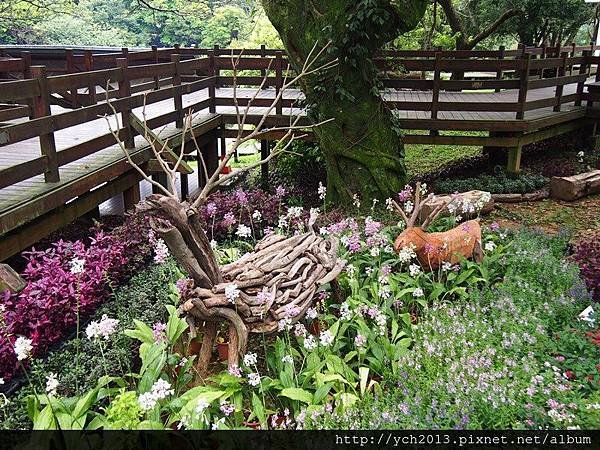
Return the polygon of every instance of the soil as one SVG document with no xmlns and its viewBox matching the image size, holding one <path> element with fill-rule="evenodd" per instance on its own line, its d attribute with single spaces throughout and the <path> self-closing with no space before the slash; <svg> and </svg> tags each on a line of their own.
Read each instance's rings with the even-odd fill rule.
<svg viewBox="0 0 600 450">
<path fill-rule="evenodd" d="M 493 212 L 483 218 L 483 222 L 488 225 L 493 222 L 498 222 L 501 226 L 516 229 L 526 226 L 539 228 L 548 233 L 555 233 L 562 229 L 566 229 L 572 233 L 574 242 L 578 241 L 589 236 L 593 232 L 600 232 L 600 195 L 595 195 L 572 202 L 561 201 L 553 199 L 548 199 L 540 201 L 509 204 L 497 204 Z"/>
</svg>

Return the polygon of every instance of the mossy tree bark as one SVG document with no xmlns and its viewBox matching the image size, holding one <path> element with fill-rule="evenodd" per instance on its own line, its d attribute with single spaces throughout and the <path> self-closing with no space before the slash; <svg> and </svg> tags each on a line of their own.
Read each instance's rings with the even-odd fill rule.
<svg viewBox="0 0 600 450">
<path fill-rule="evenodd" d="M 413 29 L 424 14 L 428 0 L 262 0 L 266 13 L 281 37 L 293 67 L 299 70 L 316 42 L 319 49 L 330 43 L 323 60 L 337 58 L 340 62 L 333 71 L 306 78 L 302 85 L 313 120 L 317 121 L 332 118 L 336 121 L 317 128 L 316 133 L 325 156 L 328 176 L 328 200 L 339 203 L 350 203 L 354 194 L 358 194 L 365 206 L 374 198 L 385 199 L 400 191 L 406 180 L 403 144 L 399 124 L 379 93 L 378 71 L 372 59 L 384 45 L 402 33 Z"/>
</svg>

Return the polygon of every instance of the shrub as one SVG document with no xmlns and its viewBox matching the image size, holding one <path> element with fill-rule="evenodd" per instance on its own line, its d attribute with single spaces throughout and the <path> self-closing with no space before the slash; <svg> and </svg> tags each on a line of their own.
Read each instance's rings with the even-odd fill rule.
<svg viewBox="0 0 600 450">
<path fill-rule="evenodd" d="M 113 286 L 121 282 L 132 273 L 149 254 L 144 221 L 140 218 L 131 218 L 125 225 L 109 234 L 101 230 L 96 232 L 88 247 L 80 241 L 70 242 L 60 240 L 44 251 L 33 250 L 25 254 L 27 265 L 23 273 L 27 285 L 24 290 L 17 294 L 4 293 L 3 333 L 0 337 L 0 377 L 9 380 L 17 369 L 17 361 L 13 347 L 16 336 L 24 336 L 32 340 L 33 356 L 39 355 L 70 332 L 77 323 L 91 314 L 109 295 Z"/>
<path fill-rule="evenodd" d="M 319 202 L 317 190 L 320 182 L 326 184 L 327 175 L 325 165 L 324 156 L 318 144 L 308 142 L 298 141 L 293 144 L 290 152 L 280 155 L 274 160 L 273 167 L 270 173 L 270 181 L 272 185 L 280 184 L 289 187 L 291 192 L 311 204 L 318 204 Z"/>
<path fill-rule="evenodd" d="M 540 189 L 544 187 L 548 184 L 549 180 L 544 176 L 532 173 L 521 173 L 517 177 L 509 176 L 505 171 L 501 171 L 494 175 L 484 174 L 472 178 L 456 179 L 448 179 L 435 182 L 436 190 L 443 193 L 463 192 L 471 190 L 479 190 L 488 191 L 494 194 L 517 193 L 529 193 Z"/>
<path fill-rule="evenodd" d="M 104 351 L 104 359 L 98 350 L 97 344 L 85 338 L 68 340 L 59 347 L 51 350 L 44 358 L 32 361 L 30 378 L 39 392 L 44 391 L 45 384 L 44 377 L 49 373 L 57 373 L 60 384 L 59 393 L 69 396 L 80 394 L 94 387 L 98 379 L 104 375 L 106 370 L 110 373 L 123 375 L 131 371 L 136 364 L 135 355 L 135 343 L 128 337 L 118 332 Z M 119 331 L 127 328 L 136 319 L 151 324 L 165 321 L 166 317 L 165 305 L 173 302 L 170 298 L 171 291 L 169 286 L 180 276 L 172 261 L 162 265 L 153 265 L 140 271 L 124 286 L 116 289 L 112 297 L 99 307 L 89 320 L 98 320 L 105 314 L 112 318 L 119 320 Z M 24 399 L 32 393 L 31 387 L 26 384 L 10 396 L 10 403 L 0 410 L 0 420 L 1 428 L 8 429 L 25 428 L 30 426 L 26 411 Z M 75 365 L 78 352 L 81 356 Z"/>
<path fill-rule="evenodd" d="M 573 257 L 574 261 L 578 264 L 582 277 L 591 291 L 596 301 L 600 301 L 600 234 L 596 234 L 581 241 L 576 247 Z"/>
</svg>

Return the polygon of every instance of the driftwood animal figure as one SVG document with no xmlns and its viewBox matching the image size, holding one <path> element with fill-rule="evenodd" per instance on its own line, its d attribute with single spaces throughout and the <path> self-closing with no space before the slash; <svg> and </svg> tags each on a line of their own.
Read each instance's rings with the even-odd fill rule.
<svg viewBox="0 0 600 450">
<path fill-rule="evenodd" d="M 137 206 L 139 210 L 150 216 L 151 226 L 164 241 L 174 257 L 191 279 L 183 289 L 181 311 L 186 314 L 193 335 L 200 330 L 203 334 L 197 369 L 200 374 L 205 373 L 210 359 L 219 324 L 229 321 L 229 367 L 237 366 L 241 354 L 245 353 L 248 333 L 267 333 L 277 331 L 281 325 L 289 325 L 301 319 L 310 306 L 319 287 L 327 283 L 334 283 L 344 264 L 337 258 L 338 240 L 316 235 L 312 229 L 314 218 L 309 221 L 310 232 L 292 237 L 270 234 L 257 244 L 253 252 L 245 255 L 236 262 L 220 267 L 200 219 L 199 210 L 212 191 L 251 169 L 266 163 L 272 158 L 288 149 L 295 140 L 304 137 L 303 130 L 321 125 L 329 120 L 314 124 L 310 127 L 297 125 L 302 115 L 298 114 L 288 125 L 265 129 L 264 125 L 287 90 L 305 77 L 334 66 L 336 61 L 316 65 L 323 57 L 326 46 L 319 51 L 315 46 L 302 70 L 277 92 L 270 106 L 262 109 L 258 120 L 253 120 L 254 128 L 248 130 L 248 117 L 254 101 L 266 85 L 268 69 L 261 85 L 250 99 L 245 99 L 245 109 L 240 108 L 237 100 L 237 68 L 242 54 L 232 56 L 233 88 L 237 119 L 237 137 L 213 172 L 209 173 L 203 159 L 198 170 L 203 170 L 207 182 L 192 200 L 180 199 L 176 189 L 177 172 L 185 156 L 185 139 L 182 140 L 179 156 L 143 122 L 143 137 L 149 143 L 156 163 L 168 177 L 166 185 L 160 184 L 147 175 L 142 168 L 133 161 L 119 136 L 119 130 L 111 128 L 111 121 L 107 118 L 108 126 L 127 157 L 129 163 L 149 182 L 162 193 L 149 196 Z M 222 175 L 223 170 L 241 145 L 252 139 L 259 139 L 274 133 L 281 136 L 276 146 L 268 157 L 233 173 Z M 182 136 L 193 136 L 191 114 L 185 118 Z M 201 159 L 201 150 L 196 145 L 196 150 Z"/>
<path fill-rule="evenodd" d="M 480 263 L 483 257 L 481 227 L 478 219 L 466 221 L 445 232 L 428 232 L 424 230 L 447 208 L 454 202 L 460 202 L 460 198 L 453 198 L 437 206 L 423 221 L 421 225 L 417 225 L 421 210 L 426 201 L 432 197 L 433 193 L 424 198 L 420 183 L 416 183 L 413 207 L 409 217 L 395 200 L 391 202 L 393 206 L 401 215 L 406 225 L 405 230 L 395 239 L 394 248 L 399 254 L 404 248 L 411 248 L 415 252 L 422 267 L 426 270 L 436 270 L 445 263 L 455 264 L 459 262 L 461 258 L 473 259 Z"/>
</svg>

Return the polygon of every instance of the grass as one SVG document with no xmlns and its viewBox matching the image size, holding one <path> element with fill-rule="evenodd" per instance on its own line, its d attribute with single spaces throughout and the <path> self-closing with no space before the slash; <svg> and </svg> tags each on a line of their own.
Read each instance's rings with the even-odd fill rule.
<svg viewBox="0 0 600 450">
<path fill-rule="evenodd" d="M 450 164 L 463 159 L 467 159 L 482 154 L 482 147 L 476 146 L 442 145 L 420 144 L 405 145 L 405 150 L 406 156 L 405 161 L 409 178 L 410 179 L 436 171 Z M 445 135 L 456 135 L 485 136 L 484 132 L 457 132 L 452 131 L 443 133 Z M 428 133 L 428 131 L 420 130 L 416 130 L 409 133 L 422 135 Z"/>
</svg>

